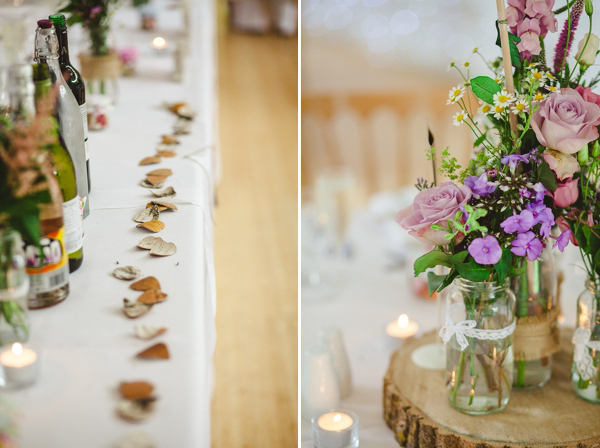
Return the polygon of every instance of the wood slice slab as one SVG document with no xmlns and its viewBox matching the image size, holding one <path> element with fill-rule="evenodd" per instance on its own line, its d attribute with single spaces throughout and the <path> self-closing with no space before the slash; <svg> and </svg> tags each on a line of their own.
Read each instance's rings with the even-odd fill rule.
<svg viewBox="0 0 600 448">
<path fill-rule="evenodd" d="M 470 448 L 530 447 L 535 448 L 548 447 L 567 448 L 600 447 L 600 405 L 591 404 L 577 397 L 572 389 L 570 377 L 573 330 L 562 329 L 561 346 L 559 352 L 553 356 L 553 377 L 544 387 L 533 390 L 512 389 L 510 401 L 502 412 L 485 416 L 471 416 L 454 410 L 448 402 L 443 372 L 421 369 L 411 362 L 411 352 L 422 345 L 435 342 L 435 333 L 429 333 L 420 338 L 410 340 L 392 355 L 390 365 L 385 377 L 383 392 L 384 416 L 387 426 L 394 431 L 396 440 L 404 447 Z"/>
</svg>

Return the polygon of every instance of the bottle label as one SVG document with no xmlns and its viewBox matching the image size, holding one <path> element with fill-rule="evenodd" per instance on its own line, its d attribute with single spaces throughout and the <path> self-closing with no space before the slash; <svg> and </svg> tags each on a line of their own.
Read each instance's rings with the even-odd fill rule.
<svg viewBox="0 0 600 448">
<path fill-rule="evenodd" d="M 71 254 L 77 251 L 83 247 L 83 221 L 82 214 L 80 211 L 80 197 L 76 195 L 76 197 L 63 203 L 63 217 L 65 229 L 65 243 L 67 254 Z"/>
<path fill-rule="evenodd" d="M 30 280 L 30 294 L 38 294 L 53 291 L 62 287 L 68 283 L 69 266 L 68 265 L 68 257 L 64 244 L 65 228 L 63 227 L 56 231 L 43 236 L 40 240 L 41 252 L 35 245 L 25 244 L 26 266 L 26 271 Z"/>
<path fill-rule="evenodd" d="M 85 102 L 79 106 L 82 117 L 84 129 L 84 135 L 85 149 L 86 161 L 90 160 L 89 159 L 88 140 L 88 128 L 87 111 L 86 104 Z"/>
</svg>

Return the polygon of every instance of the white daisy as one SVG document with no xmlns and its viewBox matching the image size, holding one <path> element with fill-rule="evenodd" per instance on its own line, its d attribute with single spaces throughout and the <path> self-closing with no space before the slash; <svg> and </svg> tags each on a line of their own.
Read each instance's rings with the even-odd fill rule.
<svg viewBox="0 0 600 448">
<path fill-rule="evenodd" d="M 474 47 L 473 52 L 472 50 L 473 55 L 475 53 L 477 53 L 478 49 L 478 47 Z"/>
<path fill-rule="evenodd" d="M 466 61 L 462 63 L 463 67 L 468 68 L 470 67 L 470 62 L 468 61 Z"/>
<path fill-rule="evenodd" d="M 545 84 L 547 77 L 545 73 L 536 69 L 533 69 L 530 75 L 530 78 L 531 82 L 537 82 L 539 86 L 543 86 Z"/>
<path fill-rule="evenodd" d="M 486 115 L 492 111 L 492 106 L 489 104 L 482 101 L 479 101 L 480 106 L 478 110 L 479 113 Z"/>
<path fill-rule="evenodd" d="M 462 85 L 458 85 L 457 87 L 453 87 L 449 92 L 448 96 L 449 98 L 446 104 L 453 104 L 455 103 L 463 97 L 465 92 L 465 87 Z"/>
<path fill-rule="evenodd" d="M 464 121 L 468 115 L 467 115 L 466 111 L 462 110 L 461 112 L 457 112 L 453 117 L 453 125 L 456 126 L 460 126 Z"/>
<path fill-rule="evenodd" d="M 546 99 L 546 95 L 540 91 L 537 91 L 535 97 L 534 95 L 533 101 L 540 102 Z"/>
<path fill-rule="evenodd" d="M 556 79 L 552 73 L 550 72 L 549 72 L 545 73 L 545 74 L 547 78 L 548 79 L 552 81 L 554 81 Z"/>
<path fill-rule="evenodd" d="M 495 105 L 491 112 L 495 118 L 499 119 L 503 118 L 503 114 L 505 113 L 506 109 L 506 107 Z"/>
<path fill-rule="evenodd" d="M 494 77 L 494 81 L 500 85 L 502 85 L 504 81 L 504 77 L 500 76 L 499 76 L 495 78 Z"/>
<path fill-rule="evenodd" d="M 524 98 L 520 98 L 514 103 L 512 111 L 515 115 L 517 115 L 522 112 L 527 112 L 528 108 L 528 104 L 526 100 Z"/>
<path fill-rule="evenodd" d="M 501 92 L 494 94 L 493 98 L 495 106 L 500 106 L 504 108 L 505 108 L 509 105 L 514 101 L 514 99 L 513 95 L 509 93 L 504 89 Z"/>
<path fill-rule="evenodd" d="M 553 86 L 548 86 L 550 85 L 546 86 L 546 89 L 550 91 L 552 93 L 560 93 L 560 90 Z"/>
</svg>

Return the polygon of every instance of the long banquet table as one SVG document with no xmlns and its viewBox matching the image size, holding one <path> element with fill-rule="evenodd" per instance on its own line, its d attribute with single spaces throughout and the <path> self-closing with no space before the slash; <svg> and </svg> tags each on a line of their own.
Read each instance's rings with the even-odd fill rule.
<svg viewBox="0 0 600 448">
<path fill-rule="evenodd" d="M 210 447 L 210 401 L 212 385 L 212 357 L 215 341 L 215 294 L 213 248 L 213 210 L 215 182 L 218 176 L 215 93 L 215 14 L 213 1 L 189 1 L 190 54 L 187 60 L 187 73 L 183 84 L 171 81 L 172 58 L 152 52 L 151 39 L 160 35 L 171 41 L 182 31 L 184 19 L 181 10 L 168 8 L 168 2 L 159 2 L 158 28 L 150 33 L 139 30 L 139 15 L 133 8 L 123 7 L 115 16 L 115 34 L 119 46 L 136 45 L 140 50 L 137 76 L 119 79 L 118 103 L 111 112 L 108 129 L 90 133 L 92 191 L 90 195 L 91 215 L 85 220 L 84 263 L 70 278 L 70 293 L 65 301 L 53 307 L 30 312 L 32 343 L 40 349 L 42 370 L 36 384 L 26 389 L 4 393 L 2 397 L 14 405 L 19 414 L 18 426 L 20 446 L 25 448 L 112 447 L 125 435 L 141 431 L 149 435 L 158 447 Z M 139 184 L 147 172 L 157 168 L 171 168 L 173 173 L 164 186 L 174 186 L 178 196 L 166 200 L 177 204 L 179 211 L 160 213 L 166 228 L 156 235 L 177 245 L 177 254 L 167 257 L 153 257 L 135 246 L 146 236 L 155 235 L 136 227 L 133 218 L 155 196 Z M 132 320 L 122 313 L 123 298 L 136 299 L 139 293 L 130 289 L 128 283 L 111 275 L 114 268 L 126 265 L 139 266 L 143 276 L 155 276 L 168 296 L 166 302 L 155 305 L 145 316 Z M 163 159 L 158 165 L 139 166 L 140 159 L 153 155 L 162 134 L 171 134 L 175 116 L 160 106 L 164 102 L 187 101 L 198 113 L 190 135 L 181 136 L 176 157 Z M 127 422 L 117 415 L 119 381 L 146 380 L 154 384 L 157 400 L 154 414 L 142 423 Z M 170 352 L 169 360 L 144 360 L 135 358 L 136 353 L 157 342 L 166 342 Z M 167 333 L 149 342 L 134 337 L 134 324 L 168 327 Z M 72 59 L 81 33 L 74 27 L 70 35 Z"/>
<path fill-rule="evenodd" d="M 385 325 L 404 313 L 419 324 L 418 336 L 437 328 L 438 316 L 436 302 L 418 298 L 412 289 L 412 261 L 422 253 L 423 245 L 410 237 L 394 220 L 396 212 L 410 204 L 416 190 L 412 187 L 394 192 L 385 192 L 373 196 L 366 207 L 355 212 L 348 234 L 354 248 L 354 255 L 349 261 L 341 257 L 323 260 L 321 273 L 326 285 L 317 293 L 303 285 L 301 309 L 301 345 L 304 352 L 319 342 L 319 329 L 330 326 L 336 326 L 342 329 L 353 377 L 353 392 L 341 402 L 340 407 L 354 411 L 359 417 L 360 448 L 385 448 L 398 446 L 392 431 L 386 426 L 383 416 L 382 396 L 383 382 L 393 349 L 385 338 Z M 574 266 L 581 266 L 576 248 L 569 244 L 563 256 L 558 256 L 557 266 L 565 273 L 565 281 L 561 288 L 561 307 L 564 318 L 563 325 L 573 327 L 575 322 L 575 303 L 577 296 L 583 289 L 585 272 Z M 312 448 L 311 425 L 307 419 L 301 419 L 301 448 Z M 302 364 L 306 359 L 303 352 Z"/>
</svg>

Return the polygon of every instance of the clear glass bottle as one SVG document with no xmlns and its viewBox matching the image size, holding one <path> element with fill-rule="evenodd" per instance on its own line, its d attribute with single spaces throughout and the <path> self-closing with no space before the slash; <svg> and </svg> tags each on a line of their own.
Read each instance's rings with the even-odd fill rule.
<svg viewBox="0 0 600 448">
<path fill-rule="evenodd" d="M 578 298 L 577 305 L 577 316 L 575 332 L 573 339 L 574 344 L 572 370 L 572 386 L 576 394 L 581 398 L 587 401 L 600 404 L 600 292 L 593 281 L 588 278 L 585 283 L 585 289 Z"/>
<path fill-rule="evenodd" d="M 535 261 L 526 261 L 526 270 L 521 276 L 513 278 L 511 282 L 511 289 L 515 292 L 517 325 L 515 337 L 514 355 L 515 359 L 513 387 L 524 388 L 542 387 L 550 380 L 552 373 L 552 355 L 559 347 L 559 337 L 556 321 L 558 314 L 556 299 L 557 279 L 551 244 L 547 243 L 540 257 Z"/>
<path fill-rule="evenodd" d="M 483 415 L 501 411 L 508 403 L 512 386 L 513 366 L 513 342 L 515 299 L 507 278 L 501 286 L 494 282 L 473 282 L 460 278 L 455 280 L 447 296 L 447 322 L 442 331 L 450 336 L 446 344 L 446 379 L 448 399 L 452 407 L 462 412 L 473 415 Z"/>
<path fill-rule="evenodd" d="M 35 38 L 35 56 L 36 62 L 47 66 L 50 72 L 53 85 L 58 85 L 58 111 L 59 131 L 73 160 L 75 167 L 77 182 L 77 192 L 82 201 L 84 219 L 89 215 L 88 181 L 87 177 L 84 130 L 80 109 L 74 96 L 64 79 L 58 61 L 58 40 L 51 20 L 39 20 Z"/>
<path fill-rule="evenodd" d="M 25 271 L 25 258 L 23 248 L 23 242 L 19 233 L 12 228 L 0 229 L 0 345 L 9 344 L 15 342 L 26 342 L 29 338 L 28 304 L 29 279 Z"/>
</svg>

